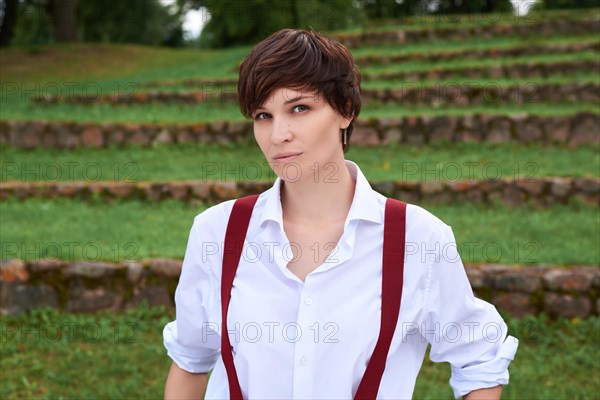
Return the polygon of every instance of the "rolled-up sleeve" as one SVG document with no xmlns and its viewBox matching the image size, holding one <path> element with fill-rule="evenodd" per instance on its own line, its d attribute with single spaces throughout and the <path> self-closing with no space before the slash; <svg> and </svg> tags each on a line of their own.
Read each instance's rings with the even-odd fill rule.
<svg viewBox="0 0 600 400">
<path fill-rule="evenodd" d="M 430 257 L 426 289 L 423 319 L 420 325 L 421 333 L 431 345 L 429 358 L 434 362 L 448 362 L 451 366 L 450 384 L 457 399 L 474 390 L 508 384 L 509 380 L 508 367 L 518 348 L 518 339 L 509 335 L 507 325 L 498 312 L 494 305 L 475 297 L 457 249 L 452 228 L 444 223 L 434 240 L 436 245 L 435 257 Z"/>
<path fill-rule="evenodd" d="M 218 322 L 214 320 L 212 311 L 216 301 L 215 294 L 215 276 L 211 269 L 211 255 L 218 253 L 218 243 L 211 242 L 202 237 L 200 232 L 210 228 L 204 216 L 200 214 L 195 219 L 189 235 L 187 246 L 182 266 L 182 270 L 175 294 L 176 319 L 165 326 L 163 332 L 163 342 L 169 356 L 180 368 L 192 373 L 208 372 L 212 370 L 220 354 L 220 338 L 217 327 Z"/>
</svg>

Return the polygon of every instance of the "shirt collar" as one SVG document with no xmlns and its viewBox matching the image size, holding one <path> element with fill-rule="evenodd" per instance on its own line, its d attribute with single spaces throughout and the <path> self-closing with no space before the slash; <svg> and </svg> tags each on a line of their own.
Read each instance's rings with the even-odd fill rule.
<svg viewBox="0 0 600 400">
<path fill-rule="evenodd" d="M 383 216 L 381 208 L 377 198 L 378 192 L 374 191 L 366 178 L 356 163 L 349 160 L 344 160 L 347 168 L 350 174 L 355 181 L 355 191 L 352 203 L 345 224 L 346 227 L 351 220 L 367 220 L 379 223 L 383 223 Z M 265 200 L 264 206 L 259 221 L 259 227 L 266 221 L 271 220 L 277 222 L 283 228 L 282 214 L 282 210 L 280 194 L 282 179 L 278 176 L 272 187 L 263 193 Z"/>
</svg>

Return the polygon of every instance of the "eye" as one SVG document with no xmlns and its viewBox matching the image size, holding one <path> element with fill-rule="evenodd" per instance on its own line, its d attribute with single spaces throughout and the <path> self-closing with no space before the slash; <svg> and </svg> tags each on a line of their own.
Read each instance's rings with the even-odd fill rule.
<svg viewBox="0 0 600 400">
<path fill-rule="evenodd" d="M 254 117 L 255 120 L 259 120 L 264 119 L 266 118 L 261 118 L 261 115 L 268 115 L 267 113 L 261 112 L 262 113 L 257 113 Z"/>
<path fill-rule="evenodd" d="M 306 109 L 306 110 L 311 109 L 307 106 L 303 105 L 298 105 L 293 108 L 294 109 L 295 109 L 299 107 L 302 107 Z"/>
</svg>

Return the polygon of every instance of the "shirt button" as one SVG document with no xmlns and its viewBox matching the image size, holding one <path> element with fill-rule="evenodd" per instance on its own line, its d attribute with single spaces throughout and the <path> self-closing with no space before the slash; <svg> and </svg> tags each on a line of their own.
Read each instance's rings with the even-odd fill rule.
<svg viewBox="0 0 600 400">
<path fill-rule="evenodd" d="M 304 299 L 305 304 L 310 305 L 312 304 L 312 298 L 309 296 L 305 298 L 305 301 Z"/>
<path fill-rule="evenodd" d="M 305 366 L 307 364 L 308 360 L 306 356 L 302 356 L 299 361 L 299 365 L 301 366 Z"/>
</svg>

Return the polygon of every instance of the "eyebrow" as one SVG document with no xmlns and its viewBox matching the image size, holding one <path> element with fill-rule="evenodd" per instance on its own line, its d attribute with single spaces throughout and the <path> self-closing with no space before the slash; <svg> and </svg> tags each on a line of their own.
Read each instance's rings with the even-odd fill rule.
<svg viewBox="0 0 600 400">
<path fill-rule="evenodd" d="M 311 98 L 311 96 L 301 96 L 291 99 L 288 100 L 284 102 L 284 105 L 286 105 L 297 101 L 303 99 L 307 98 Z M 264 110 L 264 108 L 263 107 L 259 107 L 255 110 Z"/>
</svg>

